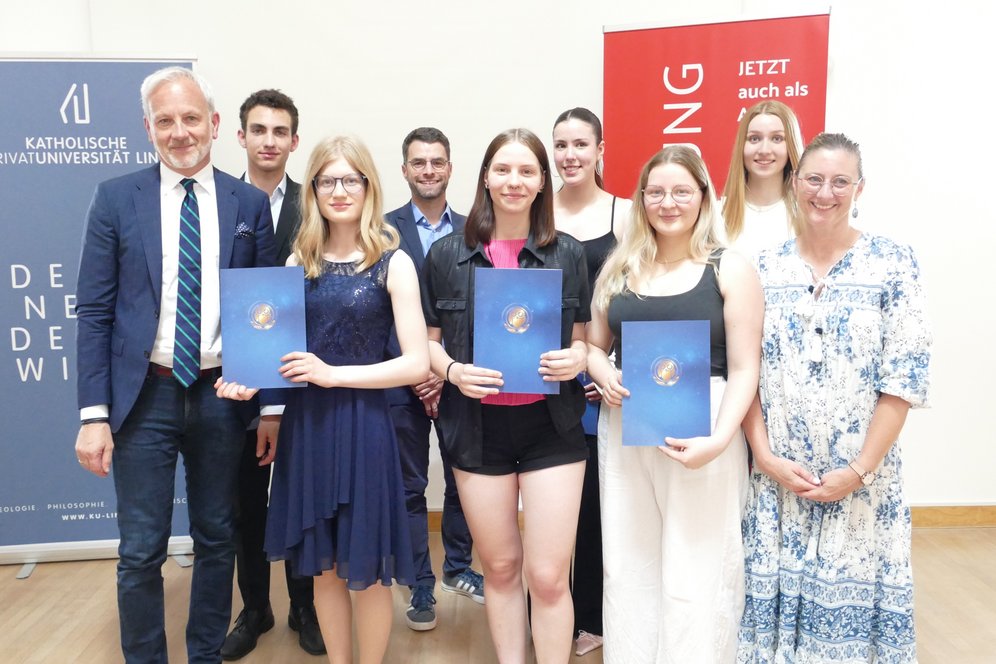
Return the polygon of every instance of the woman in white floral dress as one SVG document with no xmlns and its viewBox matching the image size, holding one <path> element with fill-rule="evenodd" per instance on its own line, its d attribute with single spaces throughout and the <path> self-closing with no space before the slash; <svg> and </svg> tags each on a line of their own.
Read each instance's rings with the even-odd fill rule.
<svg viewBox="0 0 996 664">
<path fill-rule="evenodd" d="M 910 248 L 852 227 L 849 218 L 864 187 L 859 146 L 841 134 L 821 134 L 804 150 L 794 185 L 800 218 L 798 238 L 761 254 L 757 262 L 766 304 L 759 395 L 743 424 L 756 460 L 743 524 L 746 550 L 747 600 L 741 629 L 738 662 L 915 662 L 910 514 L 903 492 L 898 438 L 909 409 L 927 404 L 931 339 L 916 259 Z"/>
</svg>

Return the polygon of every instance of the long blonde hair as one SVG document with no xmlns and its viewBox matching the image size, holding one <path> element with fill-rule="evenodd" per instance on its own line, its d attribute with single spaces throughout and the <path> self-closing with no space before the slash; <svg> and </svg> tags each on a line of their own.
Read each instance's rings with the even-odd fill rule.
<svg viewBox="0 0 996 664">
<path fill-rule="evenodd" d="M 366 192 L 356 239 L 357 247 L 363 255 L 356 268 L 361 271 L 375 264 L 384 252 L 399 247 L 399 238 L 397 232 L 383 221 L 383 196 L 380 181 L 370 152 L 358 138 L 351 136 L 335 136 L 323 139 L 312 151 L 307 168 L 301 204 L 301 224 L 293 247 L 294 255 L 298 263 L 304 267 L 306 278 L 317 278 L 324 269 L 323 253 L 329 234 L 327 223 L 319 210 L 314 182 L 315 177 L 331 162 L 342 157 L 360 174 L 366 177 Z"/>
<path fill-rule="evenodd" d="M 656 232 L 650 224 L 643 199 L 643 190 L 647 184 L 650 172 L 656 167 L 672 163 L 682 166 L 692 175 L 703 193 L 698 217 L 689 242 L 689 254 L 693 261 L 704 263 L 715 249 L 723 246 L 722 220 L 719 214 L 714 188 L 703 160 L 692 148 L 681 145 L 672 145 L 665 148 L 653 156 L 643 167 L 637 188 L 633 195 L 629 221 L 622 240 L 607 258 L 595 285 L 593 301 L 598 308 L 605 311 L 611 298 L 620 293 L 629 285 L 634 285 L 652 268 L 657 255 Z"/>
<path fill-rule="evenodd" d="M 776 99 L 756 104 L 746 111 L 739 123 L 723 194 L 724 199 L 722 212 L 729 241 L 734 242 L 743 231 L 744 217 L 744 210 L 746 203 L 746 185 L 748 174 L 744 161 L 744 151 L 750 122 L 759 115 L 772 115 L 779 118 L 784 128 L 787 153 L 787 161 L 783 171 L 782 198 L 791 219 L 795 203 L 792 187 L 792 178 L 799 165 L 803 144 L 797 117 L 790 107 Z"/>
</svg>

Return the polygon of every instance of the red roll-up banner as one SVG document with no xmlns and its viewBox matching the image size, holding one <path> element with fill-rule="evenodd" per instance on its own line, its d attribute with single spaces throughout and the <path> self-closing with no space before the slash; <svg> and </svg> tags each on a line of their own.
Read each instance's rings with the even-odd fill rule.
<svg viewBox="0 0 996 664">
<path fill-rule="evenodd" d="M 805 142 L 824 129 L 827 77 L 829 14 L 681 26 L 631 29 L 604 29 L 604 99 L 605 179 L 607 190 L 626 195 L 633 193 L 642 165 L 663 146 L 682 143 L 695 145 L 704 159 L 720 196 L 725 182 L 738 121 L 746 109 L 765 99 L 776 99 L 789 105 L 798 116 Z"/>
</svg>

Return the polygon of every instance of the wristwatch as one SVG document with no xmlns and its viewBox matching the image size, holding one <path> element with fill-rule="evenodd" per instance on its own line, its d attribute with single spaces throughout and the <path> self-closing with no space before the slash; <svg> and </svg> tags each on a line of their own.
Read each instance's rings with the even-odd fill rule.
<svg viewBox="0 0 996 664">
<path fill-rule="evenodd" d="M 872 471 L 866 471 L 852 461 L 847 464 L 857 474 L 861 482 L 865 486 L 869 486 L 876 478 L 876 474 Z"/>
</svg>

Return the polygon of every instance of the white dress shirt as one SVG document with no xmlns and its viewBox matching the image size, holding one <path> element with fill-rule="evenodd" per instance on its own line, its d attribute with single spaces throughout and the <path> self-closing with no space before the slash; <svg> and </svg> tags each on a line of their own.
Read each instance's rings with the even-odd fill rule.
<svg viewBox="0 0 996 664">
<path fill-rule="evenodd" d="M 209 162 L 204 168 L 193 176 L 200 218 L 201 252 L 201 370 L 221 366 L 219 263 L 220 248 L 218 211 L 213 169 Z M 161 184 L 162 276 L 159 324 L 150 362 L 172 368 L 173 360 L 179 261 L 179 236 L 180 210 L 186 192 L 179 182 L 186 177 L 160 164 Z"/>
<path fill-rule="evenodd" d="M 287 182 L 287 177 L 285 172 L 283 177 L 269 198 L 273 228 L 275 233 L 276 231 L 284 199 L 286 194 Z M 259 187 L 252 182 L 247 171 L 243 176 L 243 181 L 254 186 Z"/>
</svg>

